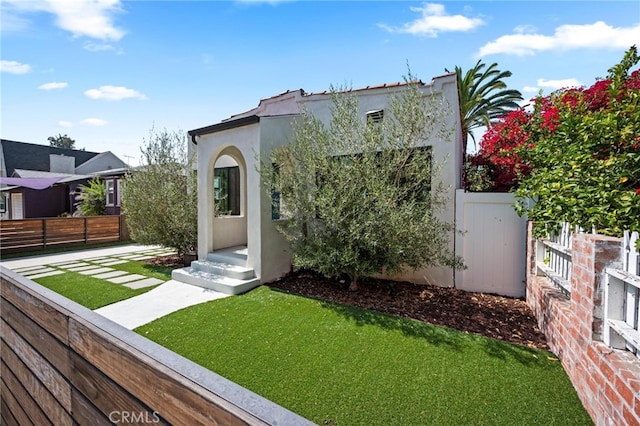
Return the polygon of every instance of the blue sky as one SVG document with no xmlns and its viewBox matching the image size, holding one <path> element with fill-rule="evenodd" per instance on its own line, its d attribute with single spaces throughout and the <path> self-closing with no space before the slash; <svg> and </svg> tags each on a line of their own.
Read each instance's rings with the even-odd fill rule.
<svg viewBox="0 0 640 426">
<path fill-rule="evenodd" d="M 205 126 L 256 106 L 259 100 L 289 90 L 322 91 L 345 84 L 354 88 L 400 81 L 407 72 L 407 62 L 413 73 L 426 82 L 457 65 L 468 70 L 481 58 L 487 65 L 497 61 L 500 70 L 511 70 L 508 87 L 520 90 L 527 100 L 541 90 L 546 94 L 560 87 L 592 84 L 620 59 L 631 44 L 640 44 L 640 1 L 460 1 L 438 2 L 372 1 L 227 1 L 3 0 L 1 4 L 1 138 L 48 145 L 47 137 L 65 133 L 76 140 L 76 147 L 100 152 L 109 150 L 134 166 L 140 159 L 140 147 L 152 128 L 184 131 Z"/>
</svg>

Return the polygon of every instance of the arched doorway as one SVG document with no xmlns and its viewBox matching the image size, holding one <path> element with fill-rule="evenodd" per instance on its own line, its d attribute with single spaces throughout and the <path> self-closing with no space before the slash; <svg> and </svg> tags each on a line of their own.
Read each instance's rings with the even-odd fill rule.
<svg viewBox="0 0 640 426">
<path fill-rule="evenodd" d="M 247 247 L 247 193 L 246 186 L 247 176 L 246 163 L 240 150 L 232 145 L 221 150 L 215 157 L 210 175 L 210 197 L 212 197 L 213 207 L 211 218 L 212 224 L 212 247 L 213 251 L 235 247 Z"/>
</svg>

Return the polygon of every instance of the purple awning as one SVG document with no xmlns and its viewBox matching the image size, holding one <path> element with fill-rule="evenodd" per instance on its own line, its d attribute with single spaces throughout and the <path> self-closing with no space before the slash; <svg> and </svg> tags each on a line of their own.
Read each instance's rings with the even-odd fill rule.
<svg viewBox="0 0 640 426">
<path fill-rule="evenodd" d="M 45 189 L 51 186 L 63 178 L 63 177 L 36 178 L 18 178 L 2 177 L 0 180 L 0 184 L 4 184 L 8 185 L 19 186 L 37 190 Z"/>
</svg>

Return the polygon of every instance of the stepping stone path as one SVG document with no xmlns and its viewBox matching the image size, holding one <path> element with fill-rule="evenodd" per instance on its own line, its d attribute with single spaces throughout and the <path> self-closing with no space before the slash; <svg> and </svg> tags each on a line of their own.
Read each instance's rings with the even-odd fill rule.
<svg viewBox="0 0 640 426">
<path fill-rule="evenodd" d="M 132 274 L 125 271 L 120 271 L 110 267 L 116 265 L 125 263 L 132 260 L 137 261 L 144 260 L 167 255 L 176 254 L 172 249 L 151 249 L 138 252 L 92 258 L 88 258 L 80 261 L 76 260 L 21 268 L 15 268 L 14 271 L 30 279 L 36 279 L 70 272 L 74 272 L 100 279 L 106 280 L 111 283 L 123 285 L 132 289 L 138 289 L 163 284 L 163 280 L 138 274 Z"/>
</svg>

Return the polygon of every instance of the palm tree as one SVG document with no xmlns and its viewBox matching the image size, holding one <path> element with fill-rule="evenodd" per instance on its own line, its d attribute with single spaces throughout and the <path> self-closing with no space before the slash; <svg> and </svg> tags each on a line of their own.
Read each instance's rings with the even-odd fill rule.
<svg viewBox="0 0 640 426">
<path fill-rule="evenodd" d="M 513 74 L 509 71 L 501 71 L 497 69 L 497 62 L 491 65 L 483 71 L 486 65 L 479 60 L 474 67 L 470 69 L 463 75 L 462 69 L 456 65 L 455 70 L 457 78 L 462 129 L 463 147 L 463 152 L 466 153 L 468 138 L 469 134 L 476 144 L 472 130 L 479 127 L 486 126 L 493 120 L 519 107 L 518 101 L 523 101 L 522 95 L 518 90 L 506 89 L 506 85 L 503 80 Z M 445 72 L 451 72 L 447 68 Z"/>
</svg>

